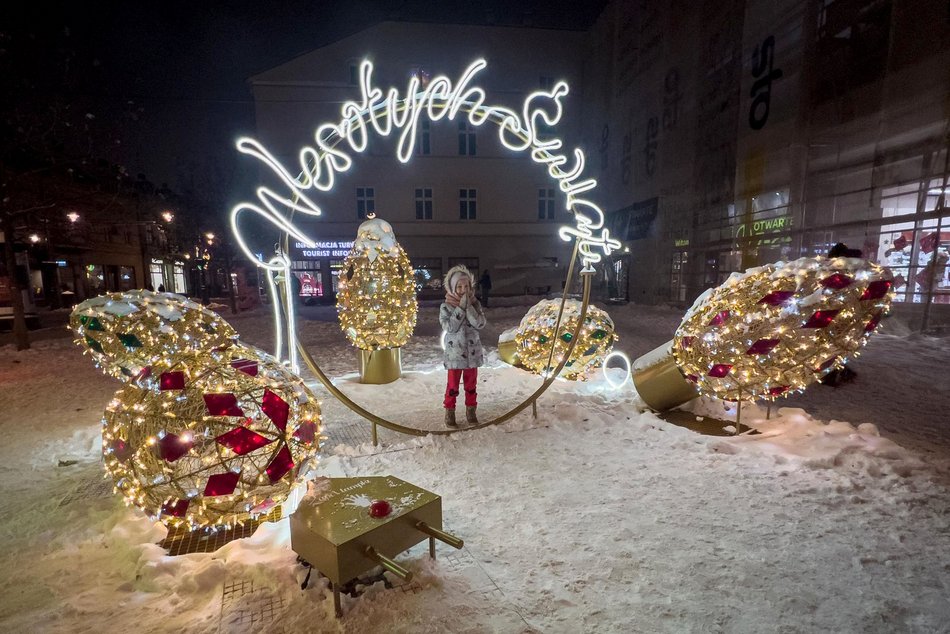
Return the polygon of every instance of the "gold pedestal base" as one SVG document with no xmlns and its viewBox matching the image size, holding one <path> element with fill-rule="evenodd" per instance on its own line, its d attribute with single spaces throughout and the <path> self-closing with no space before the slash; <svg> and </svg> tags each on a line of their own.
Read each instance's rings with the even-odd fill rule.
<svg viewBox="0 0 950 634">
<path fill-rule="evenodd" d="M 360 377 L 361 383 L 370 384 L 384 384 L 392 382 L 401 377 L 401 348 L 388 348 L 390 349 L 367 350 L 360 350 Z"/>
<path fill-rule="evenodd" d="M 677 366 L 671 352 L 672 340 L 638 358 L 633 364 L 632 377 L 636 390 L 645 404 L 655 411 L 664 411 L 685 403 L 699 395 L 695 385 L 686 379 Z"/>
<path fill-rule="evenodd" d="M 520 364 L 518 353 L 517 344 L 515 340 L 510 340 L 506 341 L 499 341 L 498 348 L 499 358 L 504 362 L 516 367 Z"/>
</svg>

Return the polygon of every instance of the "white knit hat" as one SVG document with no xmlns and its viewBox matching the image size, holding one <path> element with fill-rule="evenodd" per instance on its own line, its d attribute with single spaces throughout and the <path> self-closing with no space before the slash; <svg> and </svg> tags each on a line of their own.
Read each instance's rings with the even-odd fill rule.
<svg viewBox="0 0 950 634">
<path fill-rule="evenodd" d="M 466 266 L 462 264 L 458 264 L 449 269 L 444 278 L 445 289 L 454 293 L 455 285 L 461 275 L 467 276 L 472 284 L 474 284 L 474 280 L 472 274 Z"/>
</svg>

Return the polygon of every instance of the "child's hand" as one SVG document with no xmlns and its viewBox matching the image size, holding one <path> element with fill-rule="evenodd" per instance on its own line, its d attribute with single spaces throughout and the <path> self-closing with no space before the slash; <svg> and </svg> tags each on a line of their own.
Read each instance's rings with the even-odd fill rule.
<svg viewBox="0 0 950 634">
<path fill-rule="evenodd" d="M 446 303 L 454 307 L 459 307 L 460 303 L 460 298 L 456 295 L 450 291 L 447 291 L 445 298 Z"/>
<path fill-rule="evenodd" d="M 468 293 L 462 295 L 459 301 L 459 307 L 466 309 L 470 304 L 470 297 Z"/>
</svg>

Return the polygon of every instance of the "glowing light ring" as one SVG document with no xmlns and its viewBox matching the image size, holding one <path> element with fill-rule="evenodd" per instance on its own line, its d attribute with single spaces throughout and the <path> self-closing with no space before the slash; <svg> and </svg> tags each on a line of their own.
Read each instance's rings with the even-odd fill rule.
<svg viewBox="0 0 950 634">
<path fill-rule="evenodd" d="M 498 138 L 505 147 L 514 151 L 530 150 L 531 160 L 547 166 L 547 171 L 566 195 L 565 207 L 575 215 L 575 226 L 560 226 L 559 235 L 564 241 L 577 240 L 585 272 L 602 257 L 621 247 L 604 226 L 604 212 L 593 202 L 580 196 L 596 187 L 596 179 L 582 179 L 586 157 L 580 148 L 574 149 L 572 166 L 566 153 L 557 153 L 564 145 L 557 137 L 541 139 L 538 133 L 539 126 L 553 126 L 560 120 L 563 110 L 561 100 L 569 91 L 567 84 L 561 80 L 549 90 L 535 91 L 526 97 L 520 114 L 506 107 L 485 105 L 485 90 L 471 84 L 476 75 L 488 65 L 481 58 L 468 67 L 455 85 L 446 76 L 436 76 L 423 90 L 417 76 L 410 79 L 404 99 L 394 87 L 385 92 L 372 85 L 373 64 L 366 59 L 360 66 L 361 101 L 348 101 L 342 105 L 340 123 L 317 126 L 314 146 L 305 146 L 299 153 L 300 174 L 296 177 L 256 140 L 245 137 L 237 141 L 238 150 L 256 158 L 268 166 L 289 191 L 289 196 L 282 195 L 267 187 L 257 188 L 257 203 L 243 202 L 232 209 L 231 224 L 238 246 L 250 260 L 272 273 L 290 275 L 290 264 L 286 252 L 264 262 L 248 247 L 237 221 L 245 211 L 257 214 L 308 246 L 316 243 L 291 221 L 296 211 L 311 216 L 321 216 L 321 208 L 307 195 L 306 190 L 330 191 L 337 173 L 348 171 L 353 162 L 349 154 L 337 146 L 345 141 L 353 152 L 363 152 L 368 145 L 370 125 L 379 136 L 389 136 L 395 129 L 400 131 L 397 159 L 405 164 L 411 158 L 420 117 L 424 111 L 431 122 L 446 118 L 453 121 L 463 110 L 472 126 L 480 126 L 490 120 L 499 126 Z M 295 315 L 290 301 L 287 350 L 292 368 L 297 368 L 296 353 L 290 343 Z M 282 346 L 277 345 L 278 359 Z"/>
<path fill-rule="evenodd" d="M 603 376 L 612 389 L 620 389 L 631 377 L 631 362 L 628 356 L 623 351 L 611 351 L 604 359 L 602 367 Z M 615 383 L 610 377 L 607 371 L 610 360 L 615 356 L 623 360 L 626 368 L 624 378 L 620 383 Z"/>
</svg>

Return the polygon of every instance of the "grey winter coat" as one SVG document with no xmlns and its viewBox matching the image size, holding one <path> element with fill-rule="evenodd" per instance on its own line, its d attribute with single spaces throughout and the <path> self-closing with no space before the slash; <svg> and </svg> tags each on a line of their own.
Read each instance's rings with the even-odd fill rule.
<svg viewBox="0 0 950 634">
<path fill-rule="evenodd" d="M 477 300 L 465 310 L 460 307 L 454 307 L 447 303 L 442 303 L 440 307 L 440 325 L 445 333 L 444 368 L 449 369 L 479 368 L 483 363 L 483 351 L 478 331 L 486 325 L 487 321 L 480 303 Z"/>
</svg>

